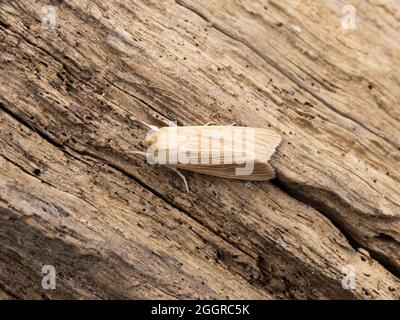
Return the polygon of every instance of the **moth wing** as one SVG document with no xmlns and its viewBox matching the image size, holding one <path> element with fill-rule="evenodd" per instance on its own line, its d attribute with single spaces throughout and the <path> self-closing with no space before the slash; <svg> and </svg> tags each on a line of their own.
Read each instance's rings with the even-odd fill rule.
<svg viewBox="0 0 400 320">
<path fill-rule="evenodd" d="M 270 158 L 274 153 L 282 138 L 275 132 L 269 129 L 225 126 L 212 126 L 208 127 L 200 126 L 193 126 L 191 127 L 177 127 L 178 142 L 174 148 L 170 148 L 169 151 L 176 152 L 178 160 L 186 158 L 185 164 L 179 161 L 175 164 L 177 168 L 204 174 L 234 179 L 251 180 L 268 180 L 275 177 L 275 171 L 269 163 Z M 248 164 L 252 164 L 247 173 L 245 169 Z M 220 143 L 215 144 L 211 142 L 219 139 Z M 186 159 L 189 154 L 192 155 L 191 160 Z M 204 143 L 205 140 L 210 140 L 211 143 Z M 242 171 L 242 175 L 237 173 Z"/>
<path fill-rule="evenodd" d="M 264 181 L 269 180 L 275 178 L 275 171 L 272 166 L 268 163 L 254 163 L 253 171 L 249 174 L 243 175 L 238 175 L 236 170 L 241 167 L 235 164 L 231 165 L 225 165 L 221 166 L 215 165 L 191 165 L 193 164 L 185 165 L 177 164 L 176 167 L 180 169 L 198 173 L 203 174 L 225 178 L 242 180 L 257 181 Z"/>
</svg>

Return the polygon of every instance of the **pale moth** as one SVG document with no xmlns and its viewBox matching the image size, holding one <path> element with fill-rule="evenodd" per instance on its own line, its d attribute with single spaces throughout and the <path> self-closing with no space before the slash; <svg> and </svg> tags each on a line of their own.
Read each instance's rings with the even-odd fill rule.
<svg viewBox="0 0 400 320">
<path fill-rule="evenodd" d="M 189 193 L 188 185 L 185 178 L 178 169 L 186 170 L 198 173 L 232 179 L 239 179 L 252 181 L 268 180 L 275 177 L 275 172 L 269 161 L 281 141 L 281 136 L 272 130 L 262 128 L 240 127 L 232 125 L 228 126 L 181 126 L 157 127 L 143 123 L 151 129 L 144 142 L 145 147 L 149 147 L 144 154 L 151 165 L 156 163 L 167 166 L 179 174 L 184 181 L 186 189 Z"/>
</svg>

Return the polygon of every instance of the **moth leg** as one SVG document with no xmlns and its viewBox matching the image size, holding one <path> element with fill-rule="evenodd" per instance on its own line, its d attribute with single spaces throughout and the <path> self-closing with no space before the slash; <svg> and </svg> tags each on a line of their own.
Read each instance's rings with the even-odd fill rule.
<svg viewBox="0 0 400 320">
<path fill-rule="evenodd" d="M 230 126 L 235 126 L 237 124 L 235 122 L 229 125 Z"/>
<path fill-rule="evenodd" d="M 189 189 L 187 181 L 185 177 L 178 169 L 173 167 L 168 167 L 175 172 L 183 179 L 184 183 L 187 193 L 191 192 L 189 190 Z"/>
</svg>

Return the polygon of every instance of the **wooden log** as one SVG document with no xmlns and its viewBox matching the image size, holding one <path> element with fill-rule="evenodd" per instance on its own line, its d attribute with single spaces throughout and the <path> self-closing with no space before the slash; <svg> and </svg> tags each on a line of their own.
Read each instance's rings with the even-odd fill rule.
<svg viewBox="0 0 400 320">
<path fill-rule="evenodd" d="M 367 33 L 377 27 L 368 17 L 385 14 L 370 4 L 357 8 L 359 28 L 347 34 L 338 29 L 337 2 L 300 4 L 269 1 L 265 4 L 232 2 L 223 6 L 217 1 L 107 2 L 74 0 L 56 4 L 56 29 L 47 29 L 42 26 L 44 0 L 34 3 L 28 1 L 0 2 L 0 163 L 0 298 L 242 298 L 396 299 L 400 298 L 399 173 L 398 76 L 392 72 L 399 64 L 395 29 L 399 23 L 394 8 L 388 7 L 381 34 Z M 271 162 L 279 173 L 273 182 L 248 183 L 190 173 L 186 174 L 192 193 L 186 194 L 180 179 L 168 169 L 147 165 L 144 159 L 131 151 L 142 150 L 146 129 L 137 119 L 160 126 L 171 120 L 181 125 L 199 125 L 212 121 L 222 124 L 236 123 L 256 127 L 274 127 L 285 139 Z M 378 61 L 388 58 L 385 72 L 375 67 L 364 70 L 368 43 L 374 43 Z M 43 265 L 53 265 L 57 272 L 57 290 L 46 290 L 41 287 Z M 348 269 L 355 270 L 356 287 L 348 288 L 344 282 Z"/>
</svg>

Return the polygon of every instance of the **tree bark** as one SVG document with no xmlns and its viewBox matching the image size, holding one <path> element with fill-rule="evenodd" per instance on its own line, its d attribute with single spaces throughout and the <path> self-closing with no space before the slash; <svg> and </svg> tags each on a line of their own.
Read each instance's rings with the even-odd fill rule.
<svg viewBox="0 0 400 320">
<path fill-rule="evenodd" d="M 346 1 L 356 9 L 356 29 L 346 29 L 341 24 L 343 13 L 340 1 L 98 1 L 54 1 L 50 4 L 55 11 L 55 26 L 43 23 L 51 12 L 46 1 L 0 1 L 0 299 L 149 298 L 312 299 L 400 299 L 400 110 L 399 105 L 400 93 L 400 12 L 394 4 L 373 0 L 364 2 Z M 185 172 L 191 191 L 188 195 L 179 177 L 167 168 L 148 165 L 142 157 L 131 152 L 145 149 L 142 143 L 148 130 L 140 121 L 161 127 L 174 120 L 179 125 L 201 125 L 213 121 L 220 125 L 238 124 L 252 127 L 273 128 L 283 136 L 283 141 L 271 161 L 277 172 L 277 178 L 268 182 L 246 182 L 218 178 Z M 56 290 L 42 288 L 43 265 L 53 265 L 56 271 Z M 345 286 L 350 271 L 355 276 L 355 286 Z"/>
</svg>

